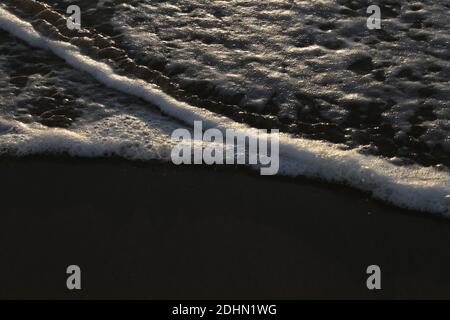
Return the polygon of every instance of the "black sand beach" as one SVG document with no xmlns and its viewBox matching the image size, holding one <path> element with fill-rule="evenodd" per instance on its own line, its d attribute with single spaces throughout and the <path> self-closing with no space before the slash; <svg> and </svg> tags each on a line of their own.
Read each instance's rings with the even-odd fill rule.
<svg viewBox="0 0 450 320">
<path fill-rule="evenodd" d="M 430 214 L 407 211 L 370 199 L 366 194 L 341 186 L 334 186 L 309 180 L 258 176 L 251 172 L 234 168 L 218 169 L 192 166 L 178 167 L 160 163 L 142 164 L 116 160 L 95 160 L 43 158 L 5 159 L 0 160 L 1 187 L 0 242 L 0 298 L 179 298 L 183 299 L 246 298 L 450 298 L 450 222 Z M 374 292 L 366 289 L 366 267 L 372 264 L 380 265 L 382 273 L 382 290 Z M 78 264 L 82 270 L 82 290 L 75 292 L 66 289 L 66 266 Z"/>
</svg>

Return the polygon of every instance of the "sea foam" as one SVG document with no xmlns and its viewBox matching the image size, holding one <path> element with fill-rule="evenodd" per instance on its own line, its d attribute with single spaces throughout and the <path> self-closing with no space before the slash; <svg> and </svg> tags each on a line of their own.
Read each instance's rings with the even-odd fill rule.
<svg viewBox="0 0 450 320">
<path fill-rule="evenodd" d="M 356 150 L 347 150 L 335 144 L 292 137 L 283 133 L 280 137 L 280 173 L 284 175 L 313 177 L 347 184 L 370 193 L 375 197 L 406 208 L 450 215 L 450 174 L 445 171 L 439 171 L 432 167 L 408 166 L 399 167 L 381 158 L 363 155 Z M 165 114 L 181 121 L 188 125 L 192 125 L 194 121 L 202 121 L 204 128 L 234 129 L 247 134 L 254 134 L 254 129 L 203 109 L 197 108 L 176 100 L 164 93 L 155 86 L 142 80 L 133 79 L 116 74 L 108 65 L 94 60 L 81 54 L 77 47 L 70 44 L 51 40 L 42 36 L 28 23 L 0 7 L 0 27 L 32 46 L 49 50 L 75 68 L 89 74 L 104 85 L 124 93 L 138 97 L 156 106 Z M 133 146 L 132 154 L 118 139 L 113 143 L 104 143 L 90 139 L 85 135 L 77 135 L 61 129 L 39 130 L 39 134 L 29 138 L 26 133 L 30 128 L 22 124 L 3 121 L 1 125 L 4 130 L 13 130 L 19 141 L 9 140 L 6 145 L 2 144 L 1 149 L 20 149 L 19 154 L 31 154 L 45 152 L 58 153 L 62 149 L 75 156 L 101 156 L 112 154 L 132 159 L 145 159 L 155 157 L 155 153 L 150 157 L 139 153 L 145 153 L 145 148 Z M 168 159 L 162 155 L 161 159 Z"/>
</svg>

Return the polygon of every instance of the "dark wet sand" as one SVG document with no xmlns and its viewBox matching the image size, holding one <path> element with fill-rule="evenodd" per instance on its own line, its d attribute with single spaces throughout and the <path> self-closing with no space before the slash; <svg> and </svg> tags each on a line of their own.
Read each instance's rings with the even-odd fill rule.
<svg viewBox="0 0 450 320">
<path fill-rule="evenodd" d="M 217 170 L 192 166 L 179 167 L 163 164 L 141 164 L 115 160 L 96 160 L 32 158 L 0 160 L 1 187 L 0 240 L 0 298 L 310 298 L 450 298 L 450 223 L 445 219 L 399 209 L 370 199 L 364 194 L 345 187 L 329 185 L 302 179 L 295 180 L 275 177 L 262 177 L 234 168 Z M 77 263 L 82 269 L 82 291 L 74 292 L 66 290 L 66 266 Z M 382 270 L 382 291 L 367 291 L 365 268 L 371 264 L 379 264 Z"/>
</svg>

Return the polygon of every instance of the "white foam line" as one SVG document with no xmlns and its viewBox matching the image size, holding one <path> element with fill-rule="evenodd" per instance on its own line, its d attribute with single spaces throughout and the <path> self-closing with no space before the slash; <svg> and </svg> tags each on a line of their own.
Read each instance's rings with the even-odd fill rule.
<svg viewBox="0 0 450 320">
<path fill-rule="evenodd" d="M 346 183 L 359 189 L 371 192 L 374 197 L 393 203 L 401 207 L 450 215 L 450 175 L 446 172 L 438 171 L 433 168 L 427 168 L 418 166 L 398 167 L 380 158 L 361 155 L 355 150 L 342 150 L 336 145 L 325 142 L 294 138 L 284 134 L 280 136 L 280 171 L 283 175 L 318 177 L 326 180 Z M 0 27 L 33 46 L 49 50 L 66 61 L 72 66 L 89 74 L 105 85 L 119 91 L 139 97 L 159 107 L 164 113 L 180 120 L 190 125 L 195 121 L 202 121 L 205 128 L 215 127 L 224 130 L 228 128 L 249 132 L 253 129 L 203 109 L 197 108 L 176 100 L 164 93 L 156 87 L 142 80 L 133 79 L 116 74 L 108 65 L 94 60 L 81 54 L 78 48 L 70 44 L 51 40 L 42 36 L 34 30 L 31 24 L 20 19 L 6 10 L 0 7 Z"/>
</svg>

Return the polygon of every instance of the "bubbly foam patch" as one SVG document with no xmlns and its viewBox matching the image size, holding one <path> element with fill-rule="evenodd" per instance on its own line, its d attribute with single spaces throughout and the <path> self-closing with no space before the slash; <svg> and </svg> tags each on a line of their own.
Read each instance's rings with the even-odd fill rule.
<svg viewBox="0 0 450 320">
<path fill-rule="evenodd" d="M 431 167 L 409 166 L 398 167 L 380 158 L 362 155 L 356 150 L 345 150 L 338 145 L 303 139 L 295 139 L 284 133 L 280 138 L 280 172 L 286 175 L 295 176 L 300 175 L 344 183 L 369 192 L 376 197 L 407 208 L 450 215 L 450 174 L 445 171 L 439 171 Z M 28 154 L 46 152 L 58 153 L 62 150 L 72 155 L 95 156 L 112 154 L 119 155 L 132 159 L 167 158 L 167 153 L 149 153 L 152 148 L 170 147 L 169 135 L 155 128 L 157 134 L 150 135 L 154 141 L 150 143 L 139 134 L 143 130 L 148 130 L 148 124 L 145 120 L 134 122 L 128 118 L 133 123 L 127 133 L 135 132 L 127 139 L 121 136 L 122 132 L 120 128 L 114 131 L 114 125 L 124 121 L 126 114 L 119 114 L 104 118 L 101 125 L 93 127 L 79 125 L 76 130 L 66 129 L 50 129 L 35 123 L 26 125 L 15 120 L 10 121 L 2 120 L 0 130 L 5 133 L 0 135 L 0 146 L 5 152 L 15 150 L 17 154 Z M 49 50 L 77 69 L 87 73 L 106 86 L 127 94 L 138 97 L 157 107 L 165 114 L 182 121 L 187 125 L 192 125 L 193 121 L 203 121 L 204 128 L 216 127 L 222 130 L 232 128 L 253 135 L 253 129 L 212 113 L 175 100 L 155 87 L 141 80 L 132 79 L 116 74 L 109 66 L 82 55 L 75 46 L 47 39 L 38 34 L 30 25 L 0 7 L 0 27 L 33 46 Z M 174 121 L 172 127 L 181 126 Z"/>
<path fill-rule="evenodd" d="M 449 3 L 445 0 L 352 1 L 348 0 L 300 1 L 273 0 L 262 3 L 258 0 L 234 1 L 232 5 L 225 1 L 209 2 L 194 0 L 143 1 L 133 0 L 116 6 L 112 21 L 127 48 L 138 60 L 148 64 L 164 64 L 168 72 L 175 74 L 182 86 L 214 87 L 220 97 L 233 97 L 243 110 L 272 113 L 303 134 L 349 145 L 367 145 L 371 154 L 408 158 L 426 165 L 448 162 L 450 115 L 450 97 L 449 82 L 450 70 L 448 40 L 450 36 Z M 366 9 L 371 4 L 380 4 L 382 16 L 382 30 L 369 30 L 366 26 L 367 16 Z"/>
</svg>

